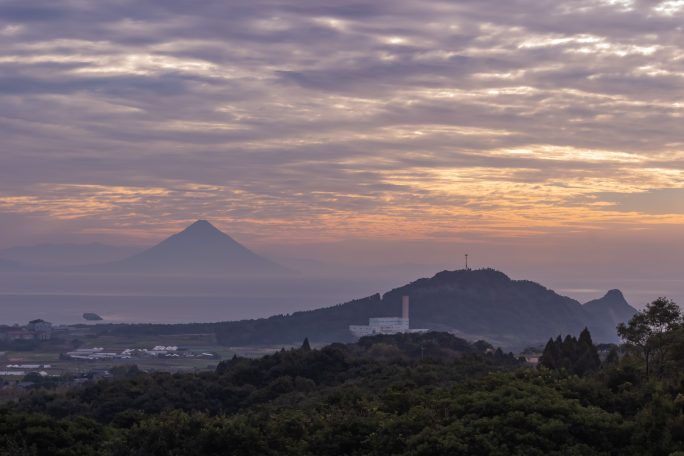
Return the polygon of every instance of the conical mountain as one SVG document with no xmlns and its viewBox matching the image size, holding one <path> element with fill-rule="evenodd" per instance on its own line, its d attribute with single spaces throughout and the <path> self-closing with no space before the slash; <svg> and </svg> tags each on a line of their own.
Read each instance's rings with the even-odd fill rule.
<svg viewBox="0 0 684 456">
<path fill-rule="evenodd" d="M 184 230 L 169 237 L 153 247 L 126 259 L 104 265 L 104 269 L 123 272 L 164 273 L 192 273 L 221 275 L 227 273 L 234 275 L 284 274 L 290 271 L 253 252 L 216 228 L 206 220 L 198 220 Z"/>
</svg>

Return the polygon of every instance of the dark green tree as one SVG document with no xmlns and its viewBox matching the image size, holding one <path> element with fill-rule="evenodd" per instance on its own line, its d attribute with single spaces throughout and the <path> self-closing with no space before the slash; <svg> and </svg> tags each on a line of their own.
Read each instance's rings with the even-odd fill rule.
<svg viewBox="0 0 684 456">
<path fill-rule="evenodd" d="M 569 335 L 563 339 L 559 336 L 558 338 L 549 340 L 546 345 L 540 361 L 541 366 L 551 369 L 563 369 L 581 376 L 597 370 L 601 365 L 597 350 L 593 343 L 591 336 L 587 328 L 585 328 L 578 339 Z"/>
<path fill-rule="evenodd" d="M 550 338 L 545 347 L 541 357 L 539 361 L 540 365 L 550 369 L 557 369 L 561 368 L 561 354 L 560 349 L 556 341 L 552 338 Z"/>
<path fill-rule="evenodd" d="M 616 348 L 612 348 L 604 361 L 604 365 L 608 366 L 612 366 L 618 364 L 619 360 L 619 356 L 618 349 Z"/>
<path fill-rule="evenodd" d="M 601 364 L 597 349 L 593 343 L 591 335 L 588 329 L 586 328 L 581 332 L 577 342 L 577 359 L 575 363 L 575 372 L 579 375 L 583 375 L 589 372 L 594 372 L 600 368 Z"/>
<path fill-rule="evenodd" d="M 644 360 L 646 378 L 650 376 L 653 368 L 659 377 L 663 374 L 673 331 L 681 326 L 682 322 L 681 311 L 676 303 L 666 298 L 662 297 L 649 304 L 642 310 L 633 316 L 627 324 L 621 323 L 617 328 L 618 335 L 630 346 L 636 349 Z"/>
</svg>

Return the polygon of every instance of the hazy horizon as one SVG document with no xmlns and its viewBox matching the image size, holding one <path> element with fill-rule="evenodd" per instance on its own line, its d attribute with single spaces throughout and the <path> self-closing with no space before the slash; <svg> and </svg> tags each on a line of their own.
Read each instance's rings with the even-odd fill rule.
<svg viewBox="0 0 684 456">
<path fill-rule="evenodd" d="M 668 255 L 679 261 L 678 250 L 655 242 L 621 253 L 619 235 L 609 239 L 585 240 L 583 249 L 573 249 L 573 253 L 562 256 L 556 253 L 561 246 L 552 240 L 538 240 L 536 244 L 518 243 L 433 243 L 419 240 L 405 241 L 343 241 L 325 244 L 264 246 L 257 252 L 296 272 L 293 277 L 275 278 L 230 279 L 230 274 L 217 272 L 214 278 L 206 273 L 165 275 L 160 273 L 113 274 L 63 270 L 56 266 L 98 263 L 59 257 L 77 249 L 77 244 L 52 248 L 24 249 L 32 253 L 45 251 L 43 258 L 29 257 L 27 264 L 44 264 L 52 266 L 44 270 L 0 273 L 0 306 L 10 307 L 23 303 L 13 322 L 36 311 L 60 322 L 79 322 L 78 312 L 63 317 L 47 304 L 51 295 L 57 307 L 68 301 L 68 296 L 80 297 L 83 311 L 99 309 L 110 315 L 109 321 L 132 322 L 167 322 L 225 320 L 265 317 L 271 315 L 330 306 L 377 293 L 381 293 L 423 277 L 429 277 L 442 270 L 455 270 L 464 267 L 464 252 L 469 252 L 469 265 L 474 268 L 495 268 L 518 280 L 532 280 L 582 303 L 602 296 L 610 289 L 620 289 L 633 307 L 640 308 L 661 295 L 677 300 L 683 297 L 684 280 L 677 276 L 677 268 L 664 275 L 657 265 Z M 106 244 L 97 246 L 97 252 L 105 250 L 110 261 L 124 258 L 145 249 L 138 245 L 135 251 L 121 246 L 108 252 Z M 170 302 L 196 303 L 197 314 L 188 314 L 188 307 L 162 306 L 160 298 L 167 296 Z M 629 255 L 642 254 L 641 260 L 615 271 L 613 264 L 627 263 Z M 114 302 L 129 313 L 111 310 Z M 144 302 L 150 303 L 144 310 L 136 305 Z M 167 308 L 162 314 L 155 305 Z M 15 255 L 12 259 L 24 261 L 23 257 Z M 92 297 L 90 306 L 83 298 Z M 203 309 L 199 303 L 208 302 Z"/>
<path fill-rule="evenodd" d="M 189 4 L 173 1 L 98 3 L 9 0 L 0 4 L 0 249 L 44 243 L 102 243 L 139 249 L 149 247 L 199 219 L 206 219 L 255 252 L 304 273 L 306 277 L 330 276 L 342 283 L 366 283 L 358 289 L 349 289 L 349 300 L 368 288 L 399 284 L 446 269 L 459 269 L 467 252 L 473 267 L 493 267 L 515 278 L 533 280 L 582 302 L 619 287 L 637 309 L 662 294 L 684 303 L 684 203 L 684 70 L 682 66 L 684 6 L 681 1 L 610 0 L 421 1 L 319 3 L 287 0 Z M 6 290 L 52 287 L 2 273 Z M 99 261 L 92 252 L 82 264 Z"/>
</svg>

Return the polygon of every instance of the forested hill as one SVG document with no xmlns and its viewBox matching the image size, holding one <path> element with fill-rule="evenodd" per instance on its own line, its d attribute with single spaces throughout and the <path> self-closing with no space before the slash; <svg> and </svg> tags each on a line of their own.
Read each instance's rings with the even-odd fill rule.
<svg viewBox="0 0 684 456">
<path fill-rule="evenodd" d="M 456 330 L 465 335 L 492 340 L 502 344 L 519 340 L 527 342 L 544 341 L 555 335 L 581 332 L 581 328 L 588 327 L 599 342 L 617 342 L 616 325 L 629 319 L 637 311 L 629 305 L 618 290 L 612 290 L 607 295 L 584 306 L 575 300 L 561 295 L 535 282 L 524 280 L 512 280 L 502 272 L 491 269 L 473 270 L 443 271 L 431 278 L 421 279 L 386 293 L 382 300 L 398 306 L 403 295 L 410 296 L 412 305 L 411 322 L 412 327 L 440 330 Z"/>
<path fill-rule="evenodd" d="M 669 456 L 684 455 L 684 388 L 680 379 L 684 361 L 684 326 L 675 305 L 662 301 L 640 317 L 647 318 L 643 330 L 650 331 L 649 318 L 670 311 L 672 325 L 648 376 L 642 350 L 634 344 L 616 348 L 601 362 L 589 331 L 548 342 L 538 370 L 482 341 L 471 343 L 446 333 L 406 334 L 366 337 L 353 344 L 334 344 L 315 350 L 305 341 L 300 348 L 285 350 L 258 359 L 234 358 L 222 362 L 214 372 L 146 373 L 131 365 L 112 368 L 112 379 L 90 381 L 63 390 L 53 378 L 31 378 L 32 386 L 10 401 L 0 401 L 0 456 L 157 456 L 168 455 L 199 456 L 233 455 L 238 456 L 348 456 L 551 455 L 605 456 L 610 455 Z"/>
<path fill-rule="evenodd" d="M 306 337 L 317 342 L 351 341 L 352 337 L 348 330 L 350 324 L 367 324 L 369 317 L 396 316 L 401 315 L 401 296 L 408 295 L 411 301 L 411 327 L 445 331 L 455 331 L 470 339 L 486 339 L 507 347 L 543 342 L 560 334 L 577 333 L 587 325 L 601 342 L 614 342 L 616 322 L 612 319 L 601 320 L 601 316 L 607 314 L 604 310 L 612 305 L 610 300 L 594 306 L 595 312 L 589 312 L 577 301 L 560 295 L 534 282 L 513 280 L 499 271 L 484 269 L 440 272 L 431 278 L 421 279 L 386 293 L 382 298 L 379 294 L 331 307 L 261 319 L 193 325 L 127 325 L 102 327 L 120 333 L 134 333 L 215 332 L 220 343 L 233 346 L 267 344 L 283 344 L 296 343 Z"/>
<path fill-rule="evenodd" d="M 313 351 L 306 342 L 298 349 L 285 350 L 257 359 L 235 358 L 222 362 L 214 372 L 188 373 L 146 373 L 131 365 L 114 368 L 112 379 L 91 382 L 63 391 L 46 381 L 14 402 L 0 402 L 0 455 L 72 456 L 239 455 L 349 455 L 414 454 L 405 434 L 414 434 L 436 423 L 430 405 L 444 402 L 444 393 L 429 399 L 437 391 L 448 392 L 458 384 L 482 377 L 492 372 L 505 373 L 516 369 L 523 364 L 510 354 L 506 354 L 481 341 L 472 344 L 448 334 L 430 333 L 367 337 L 354 344 L 334 344 Z M 389 425 L 383 436 L 372 437 L 380 427 Z M 439 417 L 444 416 L 445 402 L 441 406 Z"/>
</svg>

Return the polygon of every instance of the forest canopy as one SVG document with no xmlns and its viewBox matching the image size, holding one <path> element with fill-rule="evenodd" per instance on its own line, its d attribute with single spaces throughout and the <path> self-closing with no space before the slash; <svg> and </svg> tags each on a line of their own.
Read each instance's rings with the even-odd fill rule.
<svg viewBox="0 0 684 456">
<path fill-rule="evenodd" d="M 62 391 L 46 385 L 0 407 L 0 455 L 457 455 L 673 455 L 684 450 L 684 332 L 679 314 L 665 301 L 651 304 L 623 327 L 640 327 L 644 320 L 654 325 L 645 337 L 637 339 L 620 327 L 626 344 L 598 350 L 588 329 L 577 335 L 561 335 L 548 341 L 537 368 L 482 341 L 471 343 L 446 333 L 403 334 L 367 337 L 351 344 L 333 344 L 314 350 L 306 340 L 301 347 L 254 359 L 236 357 L 222 362 L 214 372 L 173 374 L 143 372 L 133 366 L 115 370 L 113 379 L 95 381 Z M 650 350 L 648 368 L 644 346 Z"/>
</svg>

